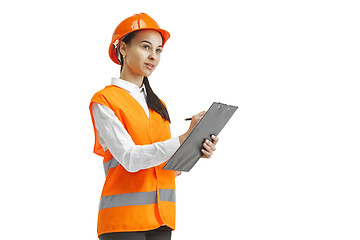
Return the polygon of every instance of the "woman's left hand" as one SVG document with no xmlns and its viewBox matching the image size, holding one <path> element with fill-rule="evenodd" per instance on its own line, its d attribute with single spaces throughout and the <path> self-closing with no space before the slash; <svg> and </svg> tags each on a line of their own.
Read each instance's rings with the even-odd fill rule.
<svg viewBox="0 0 360 240">
<path fill-rule="evenodd" d="M 216 149 L 216 145 L 219 140 L 219 138 L 217 136 L 213 135 L 211 136 L 212 140 L 212 143 L 210 140 L 206 139 L 203 144 L 203 147 L 205 148 L 201 149 L 201 150 L 203 154 L 201 158 L 211 158 L 211 157 L 213 153 Z M 181 171 L 175 171 L 175 177 L 181 175 Z"/>
<path fill-rule="evenodd" d="M 213 153 L 216 149 L 216 145 L 219 140 L 218 136 L 212 135 L 211 134 L 212 142 L 209 140 L 207 138 L 203 144 L 203 147 L 205 147 L 201 150 L 203 154 L 202 158 L 211 158 L 211 157 Z"/>
</svg>

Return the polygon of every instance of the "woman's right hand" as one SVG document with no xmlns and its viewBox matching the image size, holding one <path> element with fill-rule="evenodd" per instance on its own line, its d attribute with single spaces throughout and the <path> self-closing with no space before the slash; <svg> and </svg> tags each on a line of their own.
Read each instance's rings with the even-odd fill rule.
<svg viewBox="0 0 360 240">
<path fill-rule="evenodd" d="M 206 112 L 207 111 L 203 111 L 193 116 L 191 121 L 190 126 L 186 133 L 183 133 L 185 134 L 179 136 L 179 139 L 181 145 L 183 142 L 188 136 L 198 123 L 202 117 L 203 117 Z"/>
</svg>

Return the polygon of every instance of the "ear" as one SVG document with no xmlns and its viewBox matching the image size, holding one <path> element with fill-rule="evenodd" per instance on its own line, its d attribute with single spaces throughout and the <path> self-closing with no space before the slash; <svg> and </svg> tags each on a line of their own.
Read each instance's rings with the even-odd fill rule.
<svg viewBox="0 0 360 240">
<path fill-rule="evenodd" d="M 127 47 L 126 43 L 124 41 L 120 41 L 119 46 L 120 53 L 124 56 L 126 55 Z"/>
</svg>

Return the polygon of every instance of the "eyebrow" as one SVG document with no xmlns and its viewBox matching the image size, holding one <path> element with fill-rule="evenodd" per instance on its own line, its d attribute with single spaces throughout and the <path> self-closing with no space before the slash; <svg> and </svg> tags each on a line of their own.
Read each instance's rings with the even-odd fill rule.
<svg viewBox="0 0 360 240">
<path fill-rule="evenodd" d="M 152 43 L 146 40 L 141 41 L 140 43 L 144 42 L 149 44 L 152 45 Z M 162 45 L 157 46 L 160 47 L 162 47 Z"/>
</svg>

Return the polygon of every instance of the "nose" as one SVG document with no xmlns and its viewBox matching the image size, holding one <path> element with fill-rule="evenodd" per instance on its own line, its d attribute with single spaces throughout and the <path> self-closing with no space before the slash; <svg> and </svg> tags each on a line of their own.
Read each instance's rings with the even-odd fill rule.
<svg viewBox="0 0 360 240">
<path fill-rule="evenodd" d="M 155 61 L 157 58 L 156 53 L 151 51 L 149 54 L 148 58 L 152 61 Z"/>
</svg>

